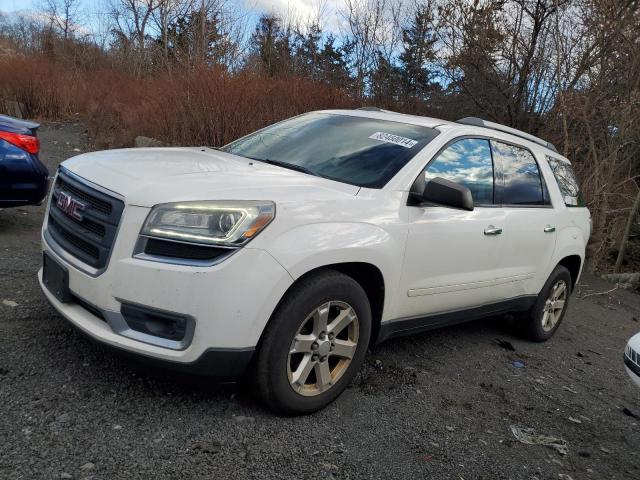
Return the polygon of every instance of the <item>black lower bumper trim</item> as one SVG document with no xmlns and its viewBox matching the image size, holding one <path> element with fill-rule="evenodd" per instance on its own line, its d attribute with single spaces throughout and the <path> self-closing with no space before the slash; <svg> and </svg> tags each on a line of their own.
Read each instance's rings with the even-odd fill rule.
<svg viewBox="0 0 640 480">
<path fill-rule="evenodd" d="M 109 349 L 117 350 L 116 354 L 122 355 L 151 366 L 173 370 L 190 374 L 209 377 L 221 381 L 233 381 L 241 378 L 246 372 L 252 359 L 254 353 L 254 349 L 223 349 L 211 348 L 206 350 L 199 358 L 192 362 L 186 363 L 160 359 L 146 355 L 139 354 L 99 342 Z"/>
<path fill-rule="evenodd" d="M 210 348 L 204 351 L 202 355 L 195 360 L 187 363 L 163 359 L 132 351 L 106 343 L 92 336 L 68 320 L 70 325 L 94 343 L 98 344 L 117 355 L 128 358 L 143 364 L 155 367 L 168 369 L 185 373 L 209 377 L 218 381 L 232 381 L 240 379 L 246 372 L 251 362 L 255 348 Z"/>
</svg>

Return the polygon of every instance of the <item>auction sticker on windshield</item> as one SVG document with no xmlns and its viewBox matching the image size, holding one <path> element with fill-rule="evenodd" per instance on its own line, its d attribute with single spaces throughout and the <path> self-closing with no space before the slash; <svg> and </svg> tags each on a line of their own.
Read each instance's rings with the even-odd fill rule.
<svg viewBox="0 0 640 480">
<path fill-rule="evenodd" d="M 386 142 L 396 144 L 402 146 L 406 148 L 411 148 L 418 143 L 418 141 L 408 138 L 392 134 L 381 132 L 376 132 L 368 138 L 372 139 Z"/>
</svg>

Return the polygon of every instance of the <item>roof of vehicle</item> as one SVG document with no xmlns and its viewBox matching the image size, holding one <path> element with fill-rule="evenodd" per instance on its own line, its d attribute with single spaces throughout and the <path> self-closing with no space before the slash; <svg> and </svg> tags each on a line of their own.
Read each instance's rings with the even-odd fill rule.
<svg viewBox="0 0 640 480">
<path fill-rule="evenodd" d="M 455 122 L 429 117 L 399 113 L 374 107 L 364 107 L 354 110 L 325 110 L 322 112 L 356 116 L 408 123 L 431 128 L 442 127 L 448 128 L 466 126 L 482 128 L 500 132 L 515 137 L 520 140 L 533 143 L 549 151 L 550 155 L 565 162 L 570 163 L 568 159 L 560 154 L 554 145 L 538 137 L 511 127 L 488 121 L 475 117 L 465 117 Z"/>
<path fill-rule="evenodd" d="M 447 124 L 455 125 L 455 123 L 440 119 L 415 115 L 400 113 L 381 109 L 374 107 L 364 107 L 359 109 L 349 110 L 344 109 L 340 110 L 324 110 L 321 112 L 328 113 L 357 116 L 368 118 L 376 118 L 381 120 L 385 120 L 408 123 L 431 128 L 442 125 Z"/>
</svg>

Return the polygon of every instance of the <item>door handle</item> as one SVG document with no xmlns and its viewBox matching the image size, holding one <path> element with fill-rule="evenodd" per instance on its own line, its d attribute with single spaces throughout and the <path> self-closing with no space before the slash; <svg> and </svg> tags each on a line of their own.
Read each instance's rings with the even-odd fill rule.
<svg viewBox="0 0 640 480">
<path fill-rule="evenodd" d="M 498 235 L 502 233 L 502 228 L 498 228 L 493 226 L 494 225 L 489 225 L 484 231 L 484 235 Z"/>
<path fill-rule="evenodd" d="M 546 233 L 550 233 L 555 232 L 556 228 L 554 227 L 556 226 L 548 225 L 544 228 L 544 232 Z"/>
</svg>

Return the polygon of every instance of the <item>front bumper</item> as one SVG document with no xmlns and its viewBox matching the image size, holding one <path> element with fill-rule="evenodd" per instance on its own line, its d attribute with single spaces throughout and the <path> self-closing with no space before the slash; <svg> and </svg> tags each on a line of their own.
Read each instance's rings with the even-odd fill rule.
<svg viewBox="0 0 640 480">
<path fill-rule="evenodd" d="M 635 363 L 625 354 L 624 357 L 625 369 L 627 373 L 631 379 L 636 385 L 636 386 L 640 387 L 640 367 Z"/>
<path fill-rule="evenodd" d="M 132 258 L 140 227 L 149 212 L 149 208 L 126 206 L 108 265 L 103 271 L 96 273 L 71 257 L 45 237 L 46 221 L 43 230 L 42 249 L 68 270 L 69 291 L 82 302 L 59 302 L 42 283 L 42 269 L 39 273 L 39 279 L 46 297 L 58 312 L 84 333 L 106 345 L 138 356 L 143 359 L 161 362 L 170 367 L 205 373 L 219 377 L 236 377 L 242 374 L 276 305 L 293 280 L 286 270 L 265 251 L 245 247 L 218 264 L 206 267 L 178 265 Z M 193 330 L 189 341 L 181 344 L 171 344 L 160 338 L 151 338 L 122 327 L 122 305 L 136 305 L 155 310 L 178 313 L 193 319 Z"/>
<path fill-rule="evenodd" d="M 254 354 L 255 348 L 208 348 L 193 361 L 182 361 L 141 351 L 140 349 L 124 345 L 112 338 L 113 332 L 108 324 L 77 303 L 61 303 L 49 292 L 42 282 L 42 269 L 38 274 L 41 287 L 51 305 L 78 331 L 87 337 L 117 354 L 123 355 L 153 366 L 224 380 L 231 380 L 240 378 L 246 371 Z M 86 328 L 90 326 L 94 328 Z"/>
</svg>

